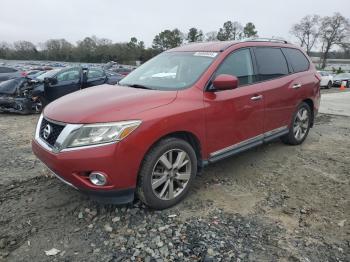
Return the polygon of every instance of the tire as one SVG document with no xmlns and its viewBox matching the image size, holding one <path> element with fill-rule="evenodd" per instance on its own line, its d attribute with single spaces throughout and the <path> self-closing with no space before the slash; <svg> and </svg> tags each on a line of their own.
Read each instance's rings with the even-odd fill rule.
<svg viewBox="0 0 350 262">
<path fill-rule="evenodd" d="M 45 107 L 48 103 L 46 99 L 44 97 L 40 96 L 34 101 L 33 102 L 33 111 L 38 114 L 40 114 Z"/>
<path fill-rule="evenodd" d="M 293 115 L 292 120 L 288 134 L 285 135 L 281 137 L 282 142 L 286 144 L 293 145 L 298 145 L 303 143 L 307 136 L 309 132 L 311 124 L 312 116 L 311 110 L 309 105 L 304 102 L 299 105 L 297 109 Z"/>
<path fill-rule="evenodd" d="M 332 87 L 332 83 L 333 82 L 329 81 L 326 87 L 327 89 L 331 89 Z"/>
<path fill-rule="evenodd" d="M 160 210 L 168 208 L 177 204 L 186 196 L 192 184 L 197 172 L 197 159 L 195 151 L 189 143 L 181 139 L 169 137 L 171 138 L 166 138 L 157 143 L 147 154 L 144 159 L 139 173 L 137 189 L 137 195 L 142 202 L 151 208 Z"/>
</svg>

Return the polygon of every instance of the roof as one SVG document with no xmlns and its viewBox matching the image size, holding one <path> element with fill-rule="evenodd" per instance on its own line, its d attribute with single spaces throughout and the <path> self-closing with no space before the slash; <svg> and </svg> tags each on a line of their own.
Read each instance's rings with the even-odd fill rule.
<svg viewBox="0 0 350 262">
<path fill-rule="evenodd" d="M 235 44 L 240 42 L 234 41 L 217 41 L 215 42 L 206 42 L 192 43 L 177 47 L 170 50 L 168 51 L 190 51 L 195 52 L 193 51 L 204 52 L 220 52 Z"/>
<path fill-rule="evenodd" d="M 241 43 L 254 43 L 254 45 L 264 46 L 268 45 L 271 46 L 290 45 L 287 41 L 278 39 L 260 38 L 252 38 L 254 39 L 249 39 L 238 41 L 226 41 L 204 42 L 200 42 L 187 44 L 168 50 L 169 51 L 179 51 L 202 52 L 221 52 L 225 50 L 233 45 Z"/>
</svg>

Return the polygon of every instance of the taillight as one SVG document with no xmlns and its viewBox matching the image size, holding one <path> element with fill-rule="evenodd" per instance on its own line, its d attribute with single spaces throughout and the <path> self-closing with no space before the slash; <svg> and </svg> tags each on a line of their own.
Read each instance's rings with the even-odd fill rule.
<svg viewBox="0 0 350 262">
<path fill-rule="evenodd" d="M 25 71 L 21 72 L 21 76 L 26 77 L 27 76 L 27 72 L 23 72 Z"/>
</svg>

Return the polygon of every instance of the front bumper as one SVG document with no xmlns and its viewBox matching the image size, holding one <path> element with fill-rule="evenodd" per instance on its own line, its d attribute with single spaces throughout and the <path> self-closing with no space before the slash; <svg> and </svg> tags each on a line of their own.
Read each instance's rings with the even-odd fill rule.
<svg viewBox="0 0 350 262">
<path fill-rule="evenodd" d="M 31 99 L 30 99 L 23 97 L 17 97 L 0 95 L 0 111 L 5 112 L 9 112 L 26 114 L 31 112 L 33 103 L 32 103 Z"/>
<path fill-rule="evenodd" d="M 134 198 L 136 179 L 131 176 L 126 176 L 122 168 L 118 169 L 119 161 L 116 161 L 116 157 L 117 144 L 113 144 L 109 145 L 55 153 L 48 150 L 42 147 L 35 138 L 32 142 L 32 149 L 35 155 L 62 181 L 80 191 L 89 195 L 91 199 L 106 203 L 121 204 L 132 202 Z M 88 173 L 96 171 L 106 174 L 108 183 L 104 186 L 97 186 L 92 184 L 88 178 Z"/>
</svg>

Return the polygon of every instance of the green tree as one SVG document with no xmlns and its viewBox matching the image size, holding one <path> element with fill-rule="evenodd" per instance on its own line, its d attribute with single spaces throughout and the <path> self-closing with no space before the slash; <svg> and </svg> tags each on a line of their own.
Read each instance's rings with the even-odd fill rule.
<svg viewBox="0 0 350 262">
<path fill-rule="evenodd" d="M 242 38 L 243 36 L 243 29 L 242 25 L 238 22 L 237 22 L 228 21 L 224 23 L 222 28 L 220 28 L 218 33 L 217 35 L 217 39 L 221 41 L 234 40 L 238 40 Z"/>
<path fill-rule="evenodd" d="M 163 31 L 157 35 L 155 37 L 153 41 L 153 47 L 154 49 L 162 51 L 179 46 L 183 43 L 183 39 L 182 34 L 179 29 L 177 29 L 171 30 L 167 30 Z"/>
<path fill-rule="evenodd" d="M 255 26 L 252 22 L 248 22 L 243 29 L 243 33 L 245 38 L 256 37 L 257 37 L 257 31 Z"/>
<path fill-rule="evenodd" d="M 199 29 L 192 27 L 194 28 L 190 28 L 187 36 L 187 41 L 190 42 L 199 42 L 203 41 L 203 34 L 202 30 L 197 30 Z"/>
</svg>

